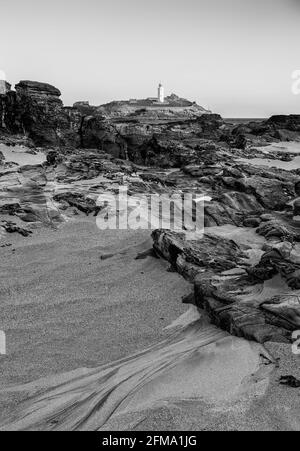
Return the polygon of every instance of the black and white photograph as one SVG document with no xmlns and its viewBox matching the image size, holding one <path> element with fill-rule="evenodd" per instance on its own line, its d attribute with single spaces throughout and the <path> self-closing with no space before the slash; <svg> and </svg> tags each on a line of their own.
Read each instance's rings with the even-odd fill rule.
<svg viewBox="0 0 300 451">
<path fill-rule="evenodd" d="M 4 0 L 0 0 L 0 432 L 97 432 L 94 445 L 83 442 L 85 448 L 94 449 L 151 447 L 201 449 L 203 432 L 300 432 L 300 0 Z"/>
</svg>

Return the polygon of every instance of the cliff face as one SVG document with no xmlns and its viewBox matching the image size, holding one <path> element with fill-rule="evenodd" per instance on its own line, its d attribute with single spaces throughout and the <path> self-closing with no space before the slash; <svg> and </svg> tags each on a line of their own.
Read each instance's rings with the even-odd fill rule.
<svg viewBox="0 0 300 451">
<path fill-rule="evenodd" d="M 81 125 L 81 114 L 75 109 L 71 112 L 64 108 L 63 104 L 60 98 L 61 93 L 57 88 L 45 83 L 30 81 L 22 81 L 15 86 L 16 91 L 10 91 L 5 94 L 0 96 L 0 116 L 1 120 L 0 127 L 3 132 L 24 134 L 30 138 L 37 146 L 48 146 L 71 145 L 76 147 L 80 145 L 80 139 L 79 132 Z"/>
<path fill-rule="evenodd" d="M 17 116 L 23 128 L 34 141 L 38 145 L 50 145 L 55 144 L 58 140 L 58 131 L 62 118 L 63 104 L 59 97 L 61 95 L 60 91 L 52 86 L 47 84 L 28 81 L 22 81 L 16 85 L 17 105 Z"/>
<path fill-rule="evenodd" d="M 50 85 L 36 82 L 26 81 L 22 81 L 15 87 L 16 91 L 10 91 L 1 97 L 1 115 L 2 119 L 1 128 L 7 132 L 18 133 L 23 133 L 29 136 L 38 145 L 46 145 L 56 143 L 57 139 L 57 130 L 63 105 L 60 99 L 60 91 Z"/>
<path fill-rule="evenodd" d="M 0 131 L 8 133 L 25 135 L 33 141 L 35 145 L 47 147 L 97 148 L 106 150 L 110 153 L 125 158 L 124 144 L 117 131 L 105 121 L 101 114 L 97 113 L 96 108 L 82 108 L 82 104 L 72 107 L 64 107 L 63 103 L 60 98 L 61 94 L 59 90 L 49 84 L 31 81 L 22 81 L 15 86 L 16 91 L 10 91 L 0 96 Z"/>
</svg>

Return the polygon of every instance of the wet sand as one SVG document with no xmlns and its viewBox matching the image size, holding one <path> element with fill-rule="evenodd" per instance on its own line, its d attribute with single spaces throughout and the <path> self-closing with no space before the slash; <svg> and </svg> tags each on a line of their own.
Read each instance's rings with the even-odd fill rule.
<svg viewBox="0 0 300 451">
<path fill-rule="evenodd" d="M 167 329 L 168 335 L 162 340 L 135 354 L 93 369 L 80 369 L 64 374 L 60 374 L 11 389 L 12 396 L 25 395 L 30 398 L 15 408 L 14 414 L 7 417 L 1 430 L 53 430 L 58 431 L 83 430 L 141 430 L 148 431 L 248 430 L 259 431 L 300 430 L 300 420 L 298 392 L 293 389 L 281 386 L 277 383 L 281 374 L 299 374 L 299 356 L 293 356 L 287 345 L 267 344 L 268 351 L 256 343 L 233 337 L 208 323 L 195 307 L 191 307 Z M 281 360 L 277 368 L 269 350 Z M 8 388 L 6 395 L 11 394 Z"/>
<path fill-rule="evenodd" d="M 265 159 L 261 158 L 247 159 L 245 158 L 237 160 L 240 162 L 247 163 L 258 166 L 264 166 L 272 168 L 276 168 L 283 169 L 289 171 L 299 169 L 300 165 L 300 156 L 296 156 L 292 161 L 287 161 L 277 160 L 265 158 Z"/>
<path fill-rule="evenodd" d="M 144 416 L 148 407 L 154 412 L 162 406 L 168 407 L 186 400 L 198 400 L 198 406 L 204 403 L 210 406 L 205 416 L 209 417 L 210 411 L 214 408 L 230 406 L 250 395 L 254 396 L 266 390 L 273 365 L 268 355 L 260 345 L 233 337 L 208 323 L 199 313 L 195 307 L 190 307 L 192 315 L 182 315 L 182 321 L 176 321 L 167 338 L 143 351 L 122 360 L 90 370 L 80 370 L 58 377 L 30 384 L 18 389 L 28 391 L 32 396 L 20 413 L 10 420 L 4 429 L 15 430 L 79 430 L 128 429 L 134 420 L 136 426 Z M 204 416 L 201 407 L 197 412 Z M 41 395 L 33 395 L 38 391 L 42 391 Z"/>
<path fill-rule="evenodd" d="M 300 142 L 284 142 L 276 143 L 263 147 L 258 148 L 266 154 L 266 158 L 251 158 L 253 159 L 241 158 L 237 161 L 244 163 L 251 164 L 255 166 L 265 166 L 271 168 L 276 168 L 283 169 L 289 171 L 299 169 L 300 165 Z M 278 152 L 295 154 L 295 157 L 290 161 L 285 161 L 273 159 L 268 159 L 268 155 L 272 154 L 274 151 Z"/>
<path fill-rule="evenodd" d="M 83 367 L 95 367 L 142 349 L 164 336 L 163 328 L 187 310 L 180 299 L 191 292 L 191 286 L 175 273 L 167 272 L 168 263 L 151 257 L 141 260 L 134 260 L 138 253 L 146 250 L 153 245 L 148 231 L 99 231 L 95 223 L 95 218 L 87 219 L 82 217 L 64 225 L 57 231 L 47 228 L 35 230 L 33 237 L 24 238 L 16 234 L 1 236 L 0 245 L 8 243 L 13 246 L 0 248 L 0 297 L 1 307 L 0 330 L 6 331 L 7 343 L 7 356 L 0 356 L 1 373 L 0 388 L 13 384 L 19 384 L 35 380 L 42 377 Z"/>
<path fill-rule="evenodd" d="M 10 147 L 6 145 L 0 143 L 0 151 L 4 155 L 6 162 L 10 162 L 19 165 L 34 165 L 41 164 L 46 161 L 46 157 L 44 153 L 40 152 L 33 152 L 29 149 L 23 146 L 16 146 Z"/>
</svg>

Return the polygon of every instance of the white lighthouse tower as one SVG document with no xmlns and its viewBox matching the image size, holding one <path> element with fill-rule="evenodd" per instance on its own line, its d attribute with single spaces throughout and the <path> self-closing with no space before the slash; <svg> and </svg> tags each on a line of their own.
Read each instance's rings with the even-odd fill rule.
<svg viewBox="0 0 300 451">
<path fill-rule="evenodd" d="M 162 84 L 160 82 L 158 89 L 158 100 L 160 103 L 164 103 L 164 88 Z"/>
</svg>

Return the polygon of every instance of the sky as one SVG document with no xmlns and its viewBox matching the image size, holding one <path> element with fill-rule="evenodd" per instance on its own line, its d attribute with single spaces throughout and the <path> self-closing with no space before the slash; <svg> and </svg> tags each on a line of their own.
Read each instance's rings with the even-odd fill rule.
<svg viewBox="0 0 300 451">
<path fill-rule="evenodd" d="M 13 85 L 22 79 L 36 80 L 53 84 L 61 90 L 64 103 L 70 105 L 79 100 L 87 100 L 95 106 L 114 100 L 156 96 L 158 82 L 163 82 L 166 94 L 175 93 L 227 117 L 265 117 L 274 114 L 300 113 L 300 96 L 292 93 L 292 73 L 300 68 L 300 0 L 84 0 L 0 0 L 0 68 Z"/>
</svg>

